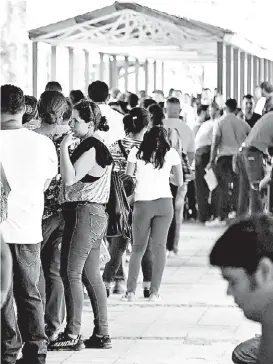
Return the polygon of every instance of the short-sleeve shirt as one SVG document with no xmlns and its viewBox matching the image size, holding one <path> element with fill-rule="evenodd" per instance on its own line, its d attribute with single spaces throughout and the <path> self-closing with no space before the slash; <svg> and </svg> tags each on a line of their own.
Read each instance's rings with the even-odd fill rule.
<svg viewBox="0 0 273 364">
<path fill-rule="evenodd" d="M 271 111 L 260 118 L 252 129 L 250 133 L 244 143 L 246 147 L 254 147 L 256 148 L 265 154 L 266 154 L 269 147 L 273 147 L 273 111 Z"/>
<path fill-rule="evenodd" d="M 113 170 L 117 172 L 125 173 L 126 171 L 127 163 L 127 159 L 130 152 L 133 147 L 139 148 L 141 144 L 141 141 L 139 140 L 128 137 L 126 137 L 121 140 L 114 143 L 109 149 L 112 155 L 114 162 L 114 166 Z M 126 159 L 125 156 L 122 152 L 119 145 L 119 141 L 121 143 L 127 155 Z"/>
<path fill-rule="evenodd" d="M 177 129 L 180 135 L 182 142 L 183 151 L 185 154 L 189 153 L 193 153 L 195 152 L 195 148 L 194 135 L 192 130 L 191 129 L 183 120 L 174 118 L 169 118 L 163 120 L 164 127 L 167 128 Z"/>
<path fill-rule="evenodd" d="M 8 198 L 8 208 L 7 219 L 0 224 L 0 232 L 5 242 L 12 244 L 36 244 L 42 241 L 42 230 L 41 226 L 44 207 L 44 189 L 46 181 L 57 175 L 58 171 L 58 160 L 56 150 L 54 144 L 49 138 L 24 128 L 13 130 L 4 130 L 0 131 L 0 162 L 2 163 L 10 188 L 10 192 Z"/>
<path fill-rule="evenodd" d="M 176 150 L 172 148 L 167 152 L 165 156 L 165 160 L 162 168 L 157 168 L 151 163 L 147 163 L 137 157 L 138 148 L 134 147 L 129 154 L 128 158 L 128 162 L 136 164 L 136 178 L 135 197 L 135 201 L 147 201 L 156 200 L 162 198 L 172 198 L 172 195 L 169 182 L 172 167 L 177 165 L 181 165 L 181 159 L 179 155 Z"/>
<path fill-rule="evenodd" d="M 222 156 L 232 156 L 237 154 L 239 149 L 249 133 L 251 129 L 249 125 L 243 120 L 238 118 L 233 114 L 228 114 L 222 118 L 217 122 L 215 122 L 213 130 L 213 141 L 216 134 L 220 139 L 220 144 L 218 150 L 218 158 Z"/>
</svg>

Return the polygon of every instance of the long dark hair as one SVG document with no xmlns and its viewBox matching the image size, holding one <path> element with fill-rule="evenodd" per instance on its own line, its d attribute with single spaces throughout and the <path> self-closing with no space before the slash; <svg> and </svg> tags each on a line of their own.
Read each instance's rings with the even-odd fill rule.
<svg viewBox="0 0 273 364">
<path fill-rule="evenodd" d="M 145 109 L 140 107 L 136 107 L 131 110 L 130 110 L 128 114 L 124 116 L 123 120 L 124 128 L 126 135 L 130 133 L 135 134 L 140 133 L 144 128 L 148 126 L 150 117 L 148 111 Z"/>
<path fill-rule="evenodd" d="M 152 127 L 149 131 L 145 133 L 144 138 L 137 153 L 137 158 L 143 160 L 147 163 L 152 163 L 156 169 L 160 169 L 164 166 L 166 152 L 170 150 L 170 145 L 167 140 L 167 132 L 165 128 L 156 126 L 158 127 Z"/>
<path fill-rule="evenodd" d="M 94 125 L 94 130 L 107 131 L 109 130 L 109 126 L 105 117 L 101 115 L 101 112 L 99 106 L 93 102 L 88 100 L 82 100 L 80 101 L 74 105 L 73 109 L 77 110 L 79 113 L 80 118 L 84 120 L 87 124 L 88 123 L 92 122 Z"/>
<path fill-rule="evenodd" d="M 60 92 L 56 91 L 46 91 L 41 94 L 38 104 L 38 110 L 39 116 L 42 122 L 47 124 L 52 125 L 56 124 L 62 117 L 67 108 L 67 102 L 65 97 Z"/>
<path fill-rule="evenodd" d="M 161 107 L 157 104 L 153 104 L 148 107 L 148 111 L 151 117 L 151 122 L 152 126 L 163 126 L 164 113 Z"/>
</svg>

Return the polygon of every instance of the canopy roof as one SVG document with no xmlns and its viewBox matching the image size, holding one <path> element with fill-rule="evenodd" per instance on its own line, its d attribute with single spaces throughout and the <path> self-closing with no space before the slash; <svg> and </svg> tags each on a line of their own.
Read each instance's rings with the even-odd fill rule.
<svg viewBox="0 0 273 364">
<path fill-rule="evenodd" d="M 39 42 L 44 42 L 54 45 L 59 45 L 118 55 L 130 56 L 138 58 L 150 58 L 160 60 L 176 60 L 198 62 L 215 62 L 217 54 L 216 49 L 216 41 L 223 41 L 261 58 L 273 60 L 272 55 L 265 49 L 255 45 L 248 40 L 228 30 L 197 21 L 171 15 L 134 3 L 126 3 L 116 2 L 112 5 L 52 24 L 29 31 L 29 36 L 32 41 Z"/>
</svg>

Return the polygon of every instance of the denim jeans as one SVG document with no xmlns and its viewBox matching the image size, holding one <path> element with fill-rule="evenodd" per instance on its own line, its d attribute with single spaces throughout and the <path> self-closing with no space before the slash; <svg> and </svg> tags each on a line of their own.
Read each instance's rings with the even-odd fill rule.
<svg viewBox="0 0 273 364">
<path fill-rule="evenodd" d="M 135 292 L 140 268 L 141 260 L 144 254 L 150 236 L 154 260 L 150 292 L 157 294 L 159 290 L 165 265 L 166 255 L 166 242 L 169 229 L 173 216 L 172 198 L 161 198 L 161 199 L 149 201 L 138 201 L 134 203 L 133 218 L 133 222 L 132 226 L 133 230 L 133 246 L 132 253 L 129 265 L 129 272 L 127 284 L 127 292 Z"/>
<path fill-rule="evenodd" d="M 237 164 L 239 176 L 239 188 L 238 211 L 238 215 L 245 215 L 249 213 L 249 209 L 252 214 L 262 212 L 263 209 L 262 204 L 262 199 L 261 192 L 252 188 L 253 182 L 261 181 L 264 176 L 263 160 L 263 156 L 261 152 L 257 150 L 251 149 L 244 149 L 237 157 Z"/>
<path fill-rule="evenodd" d="M 128 243 L 126 238 L 120 237 L 114 237 L 109 239 L 110 241 L 110 253 L 111 259 L 106 265 L 103 274 L 103 281 L 107 284 L 111 284 L 114 280 L 121 280 L 125 281 L 126 279 L 124 271 L 122 257 L 126 249 Z M 151 246 L 151 242 L 150 239 L 141 262 L 143 277 L 143 282 L 151 282 L 152 275 L 153 261 L 153 256 Z"/>
<path fill-rule="evenodd" d="M 64 283 L 67 314 L 67 323 L 66 330 L 68 334 L 76 335 L 80 333 L 81 325 L 81 319 L 83 308 L 83 296 L 82 281 L 86 288 L 92 305 L 94 317 L 95 333 L 99 335 L 108 335 L 107 300 L 106 291 L 100 273 L 100 248 L 101 242 L 106 230 L 108 220 L 104 205 L 93 203 L 67 203 L 63 205 L 63 213 L 65 224 L 61 252 L 61 275 Z"/>
<path fill-rule="evenodd" d="M 1 355 L 2 359 L 1 364 L 15 364 L 18 353 L 24 341 L 22 353 L 26 363 L 37 364 L 43 364 L 46 362 L 47 348 L 47 338 L 45 334 L 44 323 L 44 315 L 41 297 L 38 288 L 38 284 L 40 272 L 40 244 L 8 244 L 11 252 L 13 264 L 13 280 L 6 299 L 1 311 L 1 338 L 2 348 Z M 14 298 L 17 306 L 17 319 L 16 316 L 14 306 Z"/>
<path fill-rule="evenodd" d="M 203 147 L 205 148 L 200 148 L 196 151 L 195 160 L 195 178 L 196 196 L 198 208 L 198 217 L 199 221 L 203 223 L 209 220 L 211 215 L 211 208 L 209 202 L 210 191 L 204 177 L 206 173 L 205 170 L 210 160 L 210 147 Z"/>
<path fill-rule="evenodd" d="M 60 273 L 61 244 L 63 235 L 64 225 L 62 214 L 54 215 L 43 221 L 42 225 L 43 231 L 43 240 L 41 248 L 41 257 L 42 265 L 39 286 L 45 309 L 45 317 L 46 331 L 49 336 L 59 331 L 65 317 L 65 311 L 64 288 L 62 279 Z"/>
<path fill-rule="evenodd" d="M 166 247 L 168 251 L 173 251 L 177 252 L 180 238 L 180 231 L 183 219 L 184 211 L 184 206 L 185 198 L 187 191 L 187 184 L 180 186 L 179 187 L 171 184 L 170 185 L 173 197 L 172 201 L 173 203 L 174 214 L 169 230 L 167 240 Z"/>
</svg>

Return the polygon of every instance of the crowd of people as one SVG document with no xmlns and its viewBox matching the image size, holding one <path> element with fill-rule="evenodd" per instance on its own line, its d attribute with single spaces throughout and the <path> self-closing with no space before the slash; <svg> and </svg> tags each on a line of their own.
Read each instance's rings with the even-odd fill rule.
<svg viewBox="0 0 273 364">
<path fill-rule="evenodd" d="M 265 192 L 271 181 L 271 151 L 273 144 L 273 86 L 264 81 L 256 90 L 255 95 L 244 95 L 240 109 L 235 99 L 224 100 L 217 92 L 206 89 L 195 98 L 172 88 L 166 98 L 162 90 L 155 90 L 150 98 L 143 90 L 137 94 L 109 89 L 106 83 L 99 81 L 91 82 L 86 96 L 81 90 L 71 90 L 69 97 L 64 96 L 60 83 L 53 81 L 47 84 L 39 99 L 24 94 L 20 88 L 13 85 L 1 85 L 1 120 L 0 143 L 1 189 L 1 268 L 2 364 L 42 364 L 46 362 L 47 351 L 93 349 L 110 349 L 112 345 L 108 329 L 107 298 L 112 294 L 120 294 L 123 301 L 135 302 L 139 272 L 142 267 L 144 298 L 152 302 L 160 300 L 160 290 L 166 259 L 179 252 L 180 232 L 183 219 L 195 219 L 209 227 L 230 224 L 235 215 L 242 219 L 230 226 L 216 244 L 210 256 L 211 264 L 222 268 L 223 275 L 229 282 L 240 281 L 240 277 L 256 284 L 248 287 L 251 292 L 230 291 L 247 316 L 266 325 L 261 314 L 249 313 L 240 299 L 248 301 L 256 287 L 262 290 L 253 299 L 253 311 L 256 300 L 262 300 L 258 310 L 263 310 L 270 298 L 273 260 L 271 242 L 273 223 L 269 216 L 245 218 L 271 209 L 270 196 Z M 89 339 L 83 340 L 81 333 L 81 321 L 85 291 L 90 299 L 94 316 L 94 328 Z M 249 351 L 249 343 L 235 350 L 234 363 L 245 363 L 238 359 L 242 352 Z M 110 253 L 101 276 L 102 250 Z M 213 171 L 217 183 L 212 189 L 206 175 Z M 125 256 L 130 253 L 128 279 L 124 271 Z M 266 334 L 262 345 L 264 356 L 268 355 Z M 260 299 L 265 290 L 268 296 Z M 22 347 L 22 358 L 17 358 Z"/>
</svg>

